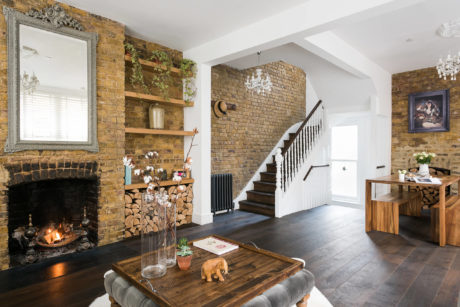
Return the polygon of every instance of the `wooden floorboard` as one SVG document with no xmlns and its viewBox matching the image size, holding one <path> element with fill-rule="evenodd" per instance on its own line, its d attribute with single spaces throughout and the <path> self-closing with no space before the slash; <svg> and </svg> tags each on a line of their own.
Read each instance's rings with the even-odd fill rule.
<svg viewBox="0 0 460 307">
<path fill-rule="evenodd" d="M 193 239 L 215 233 L 243 242 L 253 242 L 259 247 L 290 256 L 305 258 L 307 268 L 315 274 L 317 288 L 336 306 L 457 306 L 460 288 L 460 248 L 449 246 L 442 248 L 431 242 L 429 236 L 429 218 L 400 217 L 400 236 L 377 232 L 364 233 L 364 214 L 363 210 L 334 206 L 322 206 L 314 209 L 294 214 L 278 219 L 239 211 L 215 217 L 213 224 L 178 230 L 178 237 L 184 236 Z M 55 258 L 42 263 L 0 272 L 0 306 L 26 306 L 32 304 L 36 306 L 85 306 L 104 293 L 103 274 L 113 262 L 139 254 L 140 242 L 139 238 L 131 238 L 122 242 L 104 246 L 82 253 Z"/>
</svg>

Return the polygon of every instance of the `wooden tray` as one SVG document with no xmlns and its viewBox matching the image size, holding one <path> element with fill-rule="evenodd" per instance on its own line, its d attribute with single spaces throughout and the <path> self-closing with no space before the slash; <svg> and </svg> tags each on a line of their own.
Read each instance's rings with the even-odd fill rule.
<svg viewBox="0 0 460 307">
<path fill-rule="evenodd" d="M 168 269 L 166 275 L 160 278 L 149 280 L 157 292 L 152 292 L 146 282 L 141 283 L 140 266 L 140 256 L 121 261 L 112 265 L 113 270 L 128 281 L 161 306 L 237 306 L 241 305 L 262 293 L 302 269 L 302 263 L 287 257 L 215 235 L 212 236 L 240 246 L 238 249 L 222 255 L 229 264 L 229 274 L 224 276 L 225 282 L 206 282 L 201 279 L 201 265 L 205 261 L 219 256 L 196 247 L 191 246 L 194 253 L 191 268 L 187 271 L 180 271 L 177 266 Z"/>
</svg>

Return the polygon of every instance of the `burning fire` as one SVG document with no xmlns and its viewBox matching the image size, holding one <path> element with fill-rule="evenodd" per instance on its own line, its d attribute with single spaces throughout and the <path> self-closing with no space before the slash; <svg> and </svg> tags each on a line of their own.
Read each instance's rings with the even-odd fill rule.
<svg viewBox="0 0 460 307">
<path fill-rule="evenodd" d="M 46 242 L 48 244 L 52 244 L 62 240 L 62 234 L 57 230 L 56 229 L 54 230 L 48 227 L 47 234 L 43 236 L 43 238 Z"/>
</svg>

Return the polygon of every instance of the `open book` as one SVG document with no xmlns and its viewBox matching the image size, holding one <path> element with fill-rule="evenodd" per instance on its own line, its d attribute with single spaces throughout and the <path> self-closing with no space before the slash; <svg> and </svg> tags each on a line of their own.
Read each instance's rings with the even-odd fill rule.
<svg viewBox="0 0 460 307">
<path fill-rule="evenodd" d="M 219 255 L 221 255 L 239 248 L 238 247 L 238 245 L 232 244 L 214 237 L 209 237 L 204 239 L 196 241 L 193 242 L 193 246 L 200 248 L 212 253 Z"/>
<path fill-rule="evenodd" d="M 414 177 L 414 181 L 417 183 L 437 184 L 441 184 L 441 180 L 438 178 L 430 178 L 418 177 Z"/>
</svg>

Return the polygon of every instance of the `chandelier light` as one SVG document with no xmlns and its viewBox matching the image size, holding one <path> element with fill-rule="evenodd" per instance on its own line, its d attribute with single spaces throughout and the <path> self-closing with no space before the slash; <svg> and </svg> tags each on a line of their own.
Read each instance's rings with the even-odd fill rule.
<svg viewBox="0 0 460 307">
<path fill-rule="evenodd" d="M 272 84 L 270 77 L 268 73 L 265 73 L 265 80 L 263 77 L 263 70 L 257 67 L 256 72 L 256 76 L 254 76 L 254 72 L 250 78 L 249 74 L 245 83 L 246 88 L 254 93 L 265 95 L 265 92 L 271 92 Z M 258 67 L 260 64 L 260 59 L 261 51 L 257 52 L 258 58 Z"/>
<path fill-rule="evenodd" d="M 34 72 L 31 77 L 24 70 L 24 72 L 21 77 L 21 86 L 24 93 L 29 95 L 33 93 L 36 89 L 39 83 L 40 83 Z"/>
<path fill-rule="evenodd" d="M 439 77 L 439 78 L 443 78 L 445 81 L 449 75 L 450 76 L 450 80 L 456 80 L 456 74 L 459 72 L 460 68 L 460 53 L 459 51 L 459 55 L 451 56 L 450 52 L 445 60 L 441 58 L 440 58 L 436 67 Z"/>
</svg>

